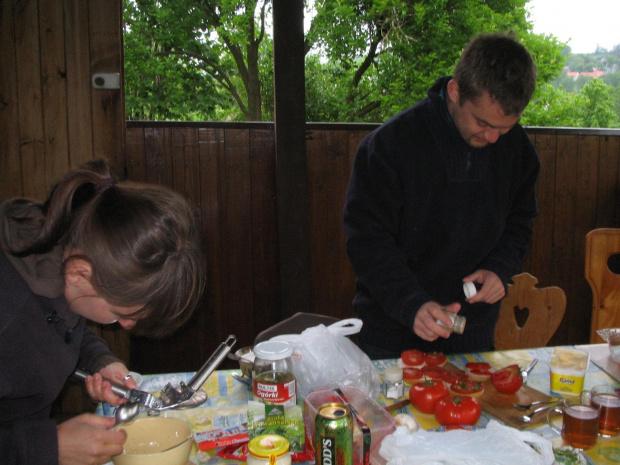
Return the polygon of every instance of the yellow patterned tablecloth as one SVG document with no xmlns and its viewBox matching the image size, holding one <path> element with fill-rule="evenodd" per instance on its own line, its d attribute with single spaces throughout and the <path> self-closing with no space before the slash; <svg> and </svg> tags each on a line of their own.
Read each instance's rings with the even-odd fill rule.
<svg viewBox="0 0 620 465">
<path fill-rule="evenodd" d="M 248 390 L 246 385 L 234 379 L 231 374 L 239 370 L 220 370 L 214 372 L 207 380 L 203 386 L 209 396 L 207 402 L 199 407 L 185 410 L 171 411 L 165 414 L 186 419 L 196 431 L 208 429 L 227 422 L 238 415 L 247 414 Z M 524 367 L 534 358 L 538 358 L 538 363 L 530 373 L 527 382 L 529 386 L 550 395 L 550 379 L 548 365 L 553 347 L 542 348 L 452 355 L 448 357 L 451 363 L 460 368 L 470 361 L 484 361 L 497 368 L 516 363 Z M 595 446 L 584 453 L 589 465 L 609 465 L 620 464 L 620 438 L 600 438 Z M 194 373 L 178 373 L 145 375 L 141 388 L 156 395 L 168 383 L 178 387 L 181 381 L 188 383 Z M 589 389 L 598 384 L 611 384 L 620 386 L 618 382 L 593 363 L 590 363 L 584 382 L 584 389 Z M 240 462 L 215 456 L 212 450 L 208 455 L 200 454 L 195 445 L 191 457 L 192 463 L 199 465 L 203 462 L 210 465 L 239 464 Z M 439 427 L 433 415 L 422 414 L 409 405 L 393 413 L 408 413 L 414 416 L 422 428 L 429 430 Z M 562 442 L 557 433 L 547 425 L 530 428 L 553 442 L 555 447 L 560 447 Z M 398 360 L 379 360 L 374 363 L 381 376 L 387 366 L 397 364 Z M 100 404 L 97 413 L 104 415 L 113 415 L 112 409 L 106 404 Z M 390 405 L 397 401 L 385 399 L 380 393 L 376 401 L 385 406 Z M 491 417 L 484 413 L 479 422 L 479 426 L 484 427 Z M 300 465 L 311 465 L 307 462 Z"/>
</svg>

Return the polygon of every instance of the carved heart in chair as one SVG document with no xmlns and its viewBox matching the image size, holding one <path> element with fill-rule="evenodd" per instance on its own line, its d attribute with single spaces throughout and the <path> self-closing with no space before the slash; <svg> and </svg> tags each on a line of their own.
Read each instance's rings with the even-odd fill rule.
<svg viewBox="0 0 620 465">
<path fill-rule="evenodd" d="M 515 305 L 514 309 L 515 319 L 519 328 L 523 328 L 525 325 L 529 317 L 530 310 L 526 307 L 525 308 L 521 308 Z"/>
</svg>

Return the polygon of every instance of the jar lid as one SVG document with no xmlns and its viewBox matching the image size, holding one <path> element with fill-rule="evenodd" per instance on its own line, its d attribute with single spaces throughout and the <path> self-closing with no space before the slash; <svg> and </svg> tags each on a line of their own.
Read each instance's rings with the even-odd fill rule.
<svg viewBox="0 0 620 465">
<path fill-rule="evenodd" d="M 403 378 L 403 370 L 401 367 L 397 366 L 390 366 L 385 368 L 384 375 L 384 379 L 387 381 L 393 381 L 391 382 L 401 381 Z"/>
<path fill-rule="evenodd" d="M 293 346 L 285 341 L 270 341 L 265 341 L 258 344 L 254 347 L 254 351 L 255 357 L 265 360 L 279 360 L 291 356 L 293 353 Z"/>
<path fill-rule="evenodd" d="M 465 295 L 467 299 L 469 299 L 473 297 L 477 294 L 477 290 L 474 283 L 472 282 L 465 282 L 463 285 L 463 290 Z"/>
<path fill-rule="evenodd" d="M 258 458 L 269 458 L 272 456 L 280 456 L 286 454 L 289 450 L 289 441 L 285 438 L 281 436 L 273 434 L 264 434 L 266 435 L 261 435 L 254 438 L 248 443 L 248 449 L 249 453 Z"/>
</svg>

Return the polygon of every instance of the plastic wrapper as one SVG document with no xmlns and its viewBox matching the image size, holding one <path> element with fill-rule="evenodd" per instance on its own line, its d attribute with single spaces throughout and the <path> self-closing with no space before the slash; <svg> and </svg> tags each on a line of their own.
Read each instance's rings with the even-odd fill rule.
<svg viewBox="0 0 620 465">
<path fill-rule="evenodd" d="M 494 420 L 490 420 L 486 427 L 475 431 L 457 430 L 439 432 L 419 430 L 411 435 L 405 427 L 398 427 L 396 431 L 383 439 L 379 452 L 380 457 L 386 465 L 524 465 L 552 465 L 555 461 L 551 442 L 535 433 L 524 431 L 502 425 Z"/>
<path fill-rule="evenodd" d="M 292 371 L 297 383 L 297 396 L 304 400 L 311 390 L 321 387 L 335 387 L 354 386 L 373 399 L 381 390 L 381 379 L 369 357 L 354 343 L 345 336 L 357 333 L 361 327 L 361 320 L 355 319 L 347 319 L 329 326 L 320 325 L 306 329 L 299 335 L 292 334 L 276 336 L 271 340 L 284 340 L 294 345 L 294 353 L 292 359 Z"/>
</svg>

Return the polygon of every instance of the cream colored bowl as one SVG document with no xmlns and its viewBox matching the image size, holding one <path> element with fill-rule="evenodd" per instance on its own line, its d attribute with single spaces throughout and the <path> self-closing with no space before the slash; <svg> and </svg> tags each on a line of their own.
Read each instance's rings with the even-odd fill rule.
<svg viewBox="0 0 620 465">
<path fill-rule="evenodd" d="M 124 450 L 122 454 L 113 457 L 113 465 L 185 465 L 188 461 L 192 446 L 192 432 L 190 426 L 185 422 L 176 418 L 168 417 L 144 417 L 127 424 L 117 426 L 117 429 L 124 429 L 127 433 L 127 439 L 124 445 Z"/>
</svg>

